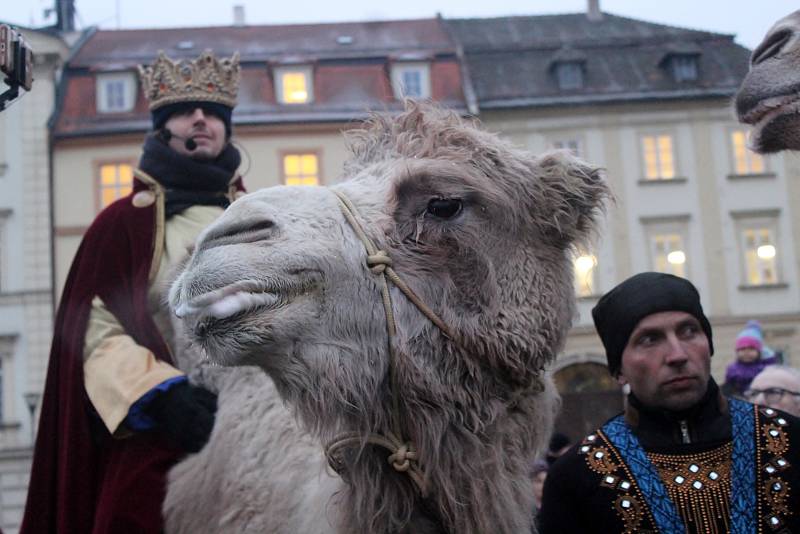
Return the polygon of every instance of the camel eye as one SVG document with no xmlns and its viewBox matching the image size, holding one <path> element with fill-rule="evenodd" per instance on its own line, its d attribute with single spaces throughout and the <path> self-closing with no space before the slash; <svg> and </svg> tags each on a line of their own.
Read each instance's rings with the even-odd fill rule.
<svg viewBox="0 0 800 534">
<path fill-rule="evenodd" d="M 461 199 L 445 198 L 436 198 L 430 200 L 426 208 L 426 212 L 438 218 L 445 219 L 451 218 L 459 214 L 462 209 L 462 203 Z"/>
</svg>

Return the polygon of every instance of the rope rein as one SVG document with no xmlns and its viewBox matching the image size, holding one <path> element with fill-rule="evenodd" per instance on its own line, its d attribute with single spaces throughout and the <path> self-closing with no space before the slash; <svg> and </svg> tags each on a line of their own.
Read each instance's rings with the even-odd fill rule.
<svg viewBox="0 0 800 534">
<path fill-rule="evenodd" d="M 342 192 L 331 190 L 337 196 L 342 213 L 364 246 L 367 252 L 366 264 L 371 272 L 380 278 L 380 286 L 383 305 L 387 321 L 388 344 L 390 360 L 388 373 L 390 381 L 392 404 L 392 429 L 384 435 L 373 433 L 366 435 L 356 432 L 347 432 L 339 435 L 324 448 L 329 463 L 336 472 L 340 472 L 345 467 L 336 454 L 345 448 L 352 446 L 361 446 L 365 443 L 381 446 L 390 452 L 388 461 L 396 471 L 407 473 L 424 499 L 428 494 L 424 474 L 421 469 L 418 451 L 412 442 L 404 439 L 400 423 L 400 414 L 397 375 L 397 366 L 398 358 L 394 341 L 397 330 L 389 287 L 390 280 L 448 339 L 456 340 L 456 337 L 446 324 L 403 282 L 392 267 L 393 261 L 384 250 L 379 250 L 366 234 L 357 218 L 358 212 L 350 200 Z"/>
</svg>

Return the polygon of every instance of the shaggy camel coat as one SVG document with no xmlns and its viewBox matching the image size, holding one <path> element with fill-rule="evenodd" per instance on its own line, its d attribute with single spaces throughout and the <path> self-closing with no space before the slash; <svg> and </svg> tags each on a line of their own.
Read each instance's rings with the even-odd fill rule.
<svg viewBox="0 0 800 534">
<path fill-rule="evenodd" d="M 334 533 L 530 533 L 534 503 L 528 465 L 550 433 L 557 397 L 543 370 L 561 348 L 573 315 L 572 250 L 588 238 L 608 190 L 596 169 L 562 152 L 535 157 L 445 111 L 411 103 L 398 117 L 377 116 L 349 137 L 352 156 L 336 189 L 352 201 L 365 232 L 389 256 L 398 275 L 456 334 L 447 338 L 395 286 L 390 290 L 397 329 L 393 344 L 398 357 L 391 362 L 387 342 L 387 320 L 381 299 L 381 268 L 368 268 L 365 247 L 343 216 L 337 196 L 325 188 L 270 188 L 239 199 L 200 237 L 194 254 L 171 291 L 171 303 L 183 316 L 182 325 L 189 343 L 210 359 L 192 372 L 194 379 L 219 389 L 218 421 L 207 447 L 171 471 L 165 510 L 168 533 L 211 532 Z M 370 433 L 384 434 L 395 425 L 415 446 L 429 496 L 423 504 L 407 474 L 395 471 L 387 461 L 388 452 L 365 441 Z M 362 439 L 341 457 L 341 476 L 327 467 L 322 445 L 344 432 L 356 432 Z M 217 364 L 261 368 L 218 369 Z"/>
</svg>

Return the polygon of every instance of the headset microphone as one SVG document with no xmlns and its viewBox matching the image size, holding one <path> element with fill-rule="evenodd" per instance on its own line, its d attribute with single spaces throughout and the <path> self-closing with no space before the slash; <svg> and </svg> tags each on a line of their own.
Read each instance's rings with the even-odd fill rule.
<svg viewBox="0 0 800 534">
<path fill-rule="evenodd" d="M 165 143 L 169 143 L 169 141 L 173 138 L 183 141 L 185 148 L 189 151 L 193 151 L 197 148 L 197 144 L 195 140 L 191 137 L 186 138 L 173 134 L 168 128 L 162 128 L 162 137 Z"/>
</svg>

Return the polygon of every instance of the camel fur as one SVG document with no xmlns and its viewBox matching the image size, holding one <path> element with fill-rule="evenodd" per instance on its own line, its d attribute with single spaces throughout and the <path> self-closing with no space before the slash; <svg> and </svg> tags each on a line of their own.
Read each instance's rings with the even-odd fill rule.
<svg viewBox="0 0 800 534">
<path fill-rule="evenodd" d="M 354 203 L 366 233 L 390 257 L 399 276 L 457 335 L 449 340 L 395 286 L 391 289 L 397 332 L 394 344 L 399 359 L 391 364 L 378 276 L 367 268 L 365 247 L 344 218 L 332 190 L 322 187 L 272 187 L 240 198 L 199 237 L 194 253 L 169 296 L 189 344 L 181 357 L 194 379 L 219 391 L 217 422 L 207 446 L 172 469 L 164 511 L 168 533 L 208 532 L 302 534 L 327 533 L 531 533 L 533 496 L 529 465 L 550 433 L 558 398 L 543 370 L 562 347 L 574 313 L 572 258 L 574 249 L 590 237 L 609 191 L 597 169 L 563 152 L 534 156 L 442 109 L 410 102 L 399 116 L 376 115 L 347 139 L 352 156 L 335 188 Z M 363 442 L 343 454 L 341 476 L 328 467 L 322 446 L 343 432 L 385 433 L 392 427 L 392 395 L 398 400 L 403 437 L 416 445 L 429 494 L 422 500 L 407 474 L 392 469 L 386 450 Z M 392 364 L 398 390 L 391 390 L 388 374 Z"/>
<path fill-rule="evenodd" d="M 767 33 L 764 39 L 752 53 L 750 69 L 742 83 L 736 98 L 736 111 L 740 122 L 753 125 L 750 143 L 753 149 L 761 153 L 771 153 L 783 150 L 800 150 L 800 9 L 779 20 Z"/>
</svg>

